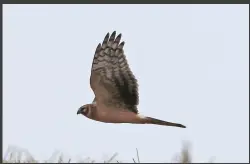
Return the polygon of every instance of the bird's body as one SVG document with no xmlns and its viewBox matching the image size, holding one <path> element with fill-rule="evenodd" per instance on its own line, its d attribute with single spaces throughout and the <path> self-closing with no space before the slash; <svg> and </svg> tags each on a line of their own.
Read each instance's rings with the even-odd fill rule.
<svg viewBox="0 0 250 164">
<path fill-rule="evenodd" d="M 88 108 L 86 112 L 87 112 L 85 116 L 91 119 L 102 122 L 109 123 L 142 123 L 142 121 L 141 117 L 144 117 L 137 114 L 136 114 L 125 109 L 119 109 L 111 107 L 107 107 L 102 105 L 99 106 L 94 104 L 88 104 L 84 106 L 86 107 L 84 108 Z"/>
<path fill-rule="evenodd" d="M 130 69 L 124 53 L 123 47 L 125 42 L 120 43 L 121 35 L 120 33 L 116 38 L 116 32 L 114 31 L 109 37 L 109 32 L 105 37 L 103 43 L 98 45 L 96 49 L 92 65 L 90 80 L 90 85 L 95 95 L 94 100 L 92 104 L 86 104 L 79 108 L 77 114 L 81 114 L 93 120 L 108 123 L 123 123 L 146 124 L 155 124 L 160 125 L 180 127 L 185 128 L 185 126 L 177 123 L 173 123 L 157 119 L 150 117 L 139 115 L 137 108 L 139 101 L 138 87 L 137 80 Z"/>
</svg>

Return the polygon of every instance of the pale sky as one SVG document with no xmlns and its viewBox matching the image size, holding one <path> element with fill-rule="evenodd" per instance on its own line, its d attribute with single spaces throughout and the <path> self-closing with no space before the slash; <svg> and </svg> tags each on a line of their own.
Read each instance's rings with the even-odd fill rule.
<svg viewBox="0 0 250 164">
<path fill-rule="evenodd" d="M 76 160 L 88 157 L 100 161 L 109 157 L 118 152 L 117 159 L 131 162 L 136 155 L 136 148 L 138 148 L 141 162 L 171 162 L 176 154 L 180 152 L 183 141 L 189 141 L 192 145 L 193 162 L 206 162 L 213 156 L 217 162 L 248 162 L 249 155 L 249 13 L 248 5 L 3 5 L 3 153 L 12 145 L 27 149 L 37 160 L 46 160 L 56 151 L 60 151 Z M 138 80 L 139 86 L 140 103 L 138 107 L 141 114 L 166 120 L 181 123 L 188 127 L 185 129 L 152 125 L 112 124 L 97 122 L 75 114 L 79 107 L 84 104 L 91 103 L 94 95 L 89 84 L 90 70 L 95 49 L 98 43 L 102 41 L 107 32 L 115 31 L 123 34 L 122 40 L 126 42 L 124 49 L 131 68 Z"/>
</svg>

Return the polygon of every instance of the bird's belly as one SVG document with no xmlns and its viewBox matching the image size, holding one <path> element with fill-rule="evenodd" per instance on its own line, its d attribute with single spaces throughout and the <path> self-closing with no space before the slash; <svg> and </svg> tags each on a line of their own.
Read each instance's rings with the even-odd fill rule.
<svg viewBox="0 0 250 164">
<path fill-rule="evenodd" d="M 140 123 L 140 118 L 134 113 L 129 111 L 117 109 L 110 109 L 106 110 L 102 110 L 98 111 L 98 114 L 96 120 L 99 121 L 109 123 Z"/>
</svg>

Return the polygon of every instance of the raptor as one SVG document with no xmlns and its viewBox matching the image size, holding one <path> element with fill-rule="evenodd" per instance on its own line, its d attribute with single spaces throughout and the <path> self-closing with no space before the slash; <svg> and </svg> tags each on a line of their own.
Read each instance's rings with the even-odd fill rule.
<svg viewBox="0 0 250 164">
<path fill-rule="evenodd" d="M 115 30 L 111 35 L 107 33 L 101 45 L 100 42 L 95 51 L 94 58 L 92 64 L 90 80 L 90 85 L 94 93 L 95 97 L 92 103 L 83 105 L 78 109 L 77 114 L 80 114 L 90 119 L 102 122 L 109 123 L 122 123 L 145 124 L 152 124 L 185 128 L 187 128 L 183 125 L 178 123 L 169 122 L 162 120 L 150 117 L 144 116 L 139 114 L 137 107 L 139 103 L 138 85 L 137 80 L 130 68 L 125 55 L 123 47 L 124 47 L 125 41 L 120 42 L 121 40 L 122 34 L 117 35 Z"/>
</svg>

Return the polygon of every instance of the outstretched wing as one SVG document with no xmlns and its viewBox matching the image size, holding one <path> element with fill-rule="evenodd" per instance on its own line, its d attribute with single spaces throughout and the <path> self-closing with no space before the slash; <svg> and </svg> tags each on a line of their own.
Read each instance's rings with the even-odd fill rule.
<svg viewBox="0 0 250 164">
<path fill-rule="evenodd" d="M 123 47 L 125 43 L 124 41 L 120 43 L 121 37 L 120 33 L 116 38 L 116 32 L 114 31 L 110 36 L 108 32 L 102 44 L 98 44 L 95 53 L 92 65 L 91 75 L 90 79 L 90 83 L 91 87 L 95 94 L 95 99 L 99 102 L 106 104 L 104 105 L 114 106 L 119 108 L 123 108 L 131 111 L 138 114 L 137 106 L 139 102 L 138 87 L 137 80 L 133 74 L 129 66 L 124 53 Z"/>
</svg>

